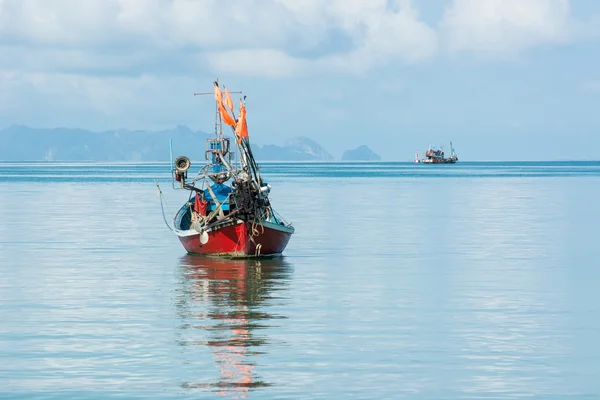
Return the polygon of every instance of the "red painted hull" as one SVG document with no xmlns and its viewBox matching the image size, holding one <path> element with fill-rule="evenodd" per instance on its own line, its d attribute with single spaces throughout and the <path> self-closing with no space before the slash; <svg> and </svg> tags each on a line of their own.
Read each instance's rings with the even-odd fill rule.
<svg viewBox="0 0 600 400">
<path fill-rule="evenodd" d="M 246 222 L 238 221 L 238 222 L 207 231 L 209 240 L 203 245 L 200 240 L 200 234 L 192 230 L 187 231 L 179 236 L 180 241 L 189 254 L 210 255 L 218 256 L 239 257 L 274 256 L 282 254 L 294 231 L 292 228 L 264 221 L 263 226 L 255 225 L 253 230 L 252 224 Z"/>
</svg>

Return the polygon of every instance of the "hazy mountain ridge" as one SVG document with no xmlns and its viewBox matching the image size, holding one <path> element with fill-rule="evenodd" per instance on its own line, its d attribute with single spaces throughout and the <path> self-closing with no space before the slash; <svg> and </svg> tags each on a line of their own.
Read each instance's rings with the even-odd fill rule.
<svg viewBox="0 0 600 400">
<path fill-rule="evenodd" d="M 8 161 L 20 161 L 25 160 L 40 161 L 150 161 L 169 160 L 169 145 L 168 138 L 173 136 L 174 142 L 184 142 L 190 140 L 198 140 L 198 133 L 202 134 L 202 141 L 206 135 L 199 132 L 194 132 L 186 127 L 179 126 L 173 130 L 159 131 L 140 131 L 120 130 L 97 132 L 80 129 L 63 128 L 47 129 L 40 129 L 21 126 L 10 126 L 0 132 L 0 159 Z M 203 156 L 201 152 L 195 152 L 199 156 Z"/>
<path fill-rule="evenodd" d="M 12 125 L 0 131 L 0 160 L 7 161 L 167 161 L 169 157 L 169 138 L 172 138 L 174 156 L 185 155 L 194 160 L 203 160 L 205 156 L 205 140 L 213 135 L 202 131 L 194 131 L 185 126 L 178 126 L 173 129 L 160 131 L 130 130 L 121 129 L 101 132 L 95 132 L 83 129 L 63 128 L 46 129 L 29 127 L 20 125 Z M 286 142 L 284 146 L 267 144 L 262 146 L 253 144 L 252 148 L 255 158 L 259 161 L 327 161 L 335 159 L 316 142 L 306 137 L 299 137 Z"/>
<path fill-rule="evenodd" d="M 376 161 L 381 160 L 381 157 L 365 145 L 361 145 L 355 149 L 345 151 L 342 156 L 342 161 Z"/>
</svg>

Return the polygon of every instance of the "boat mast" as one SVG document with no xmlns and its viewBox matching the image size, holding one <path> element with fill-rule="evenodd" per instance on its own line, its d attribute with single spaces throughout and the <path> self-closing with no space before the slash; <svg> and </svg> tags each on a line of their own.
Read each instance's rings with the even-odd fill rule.
<svg viewBox="0 0 600 400">
<path fill-rule="evenodd" d="M 215 101 L 215 134 L 217 138 L 222 139 L 222 120 L 219 109 L 218 105 Z M 218 78 L 216 81 L 217 85 L 218 83 Z"/>
<path fill-rule="evenodd" d="M 259 189 L 262 185 L 262 180 L 260 174 L 259 168 L 253 156 L 250 146 L 248 138 L 243 138 L 238 142 L 236 139 L 236 144 L 241 157 L 241 165 L 246 168 L 250 174 L 256 181 Z M 215 127 L 215 134 L 218 139 L 222 140 L 223 136 L 222 127 L 222 119 L 218 104 L 216 104 Z M 211 95 L 215 92 L 203 92 L 199 93 L 194 93 L 194 96 L 199 95 Z M 234 134 L 234 138 L 238 139 L 235 133 L 235 128 L 231 127 L 232 131 Z M 218 79 L 214 82 L 218 87 Z M 240 91 L 238 92 L 228 92 L 231 93 L 243 93 Z M 235 119 L 235 114 L 233 114 L 233 118 Z M 235 111 L 231 110 L 232 114 Z"/>
<path fill-rule="evenodd" d="M 216 101 L 215 103 L 215 129 L 214 127 L 215 138 L 218 143 L 221 143 L 218 146 L 220 154 L 221 155 L 219 164 L 223 164 L 228 171 L 233 175 L 235 175 L 235 171 L 231 168 L 231 154 L 229 146 L 223 147 L 225 146 L 225 142 L 223 134 L 223 120 L 220 112 L 219 105 Z M 211 92 L 204 92 L 194 93 L 194 96 L 201 95 L 216 95 L 214 90 Z M 219 87 L 218 79 L 214 81 L 215 86 Z M 228 162 L 225 160 L 226 152 L 228 155 Z M 229 92 L 232 93 L 243 93 L 240 91 L 238 92 Z M 207 146 L 210 146 L 212 150 L 212 145 L 207 144 Z"/>
<path fill-rule="evenodd" d="M 254 158 L 249 142 L 249 138 L 245 137 L 240 140 L 236 140 L 236 144 L 240 153 L 241 157 L 241 162 L 242 166 L 246 168 L 250 174 L 256 181 L 258 188 L 262 187 L 262 180 L 260 176 L 259 168 Z M 232 130 L 236 139 L 238 138 L 235 134 L 235 128 L 232 127 Z M 242 102 L 243 101 L 245 107 L 245 100 L 246 96 L 243 96 Z M 235 120 L 235 115 L 232 109 L 233 116 Z"/>
</svg>

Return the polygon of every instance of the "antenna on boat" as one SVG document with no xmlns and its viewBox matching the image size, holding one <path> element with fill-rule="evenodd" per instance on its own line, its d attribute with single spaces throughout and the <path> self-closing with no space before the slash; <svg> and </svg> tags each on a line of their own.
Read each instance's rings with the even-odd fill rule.
<svg viewBox="0 0 600 400">
<path fill-rule="evenodd" d="M 170 169 L 172 172 L 173 168 L 173 154 L 172 141 L 172 137 L 169 138 L 170 152 Z"/>
</svg>

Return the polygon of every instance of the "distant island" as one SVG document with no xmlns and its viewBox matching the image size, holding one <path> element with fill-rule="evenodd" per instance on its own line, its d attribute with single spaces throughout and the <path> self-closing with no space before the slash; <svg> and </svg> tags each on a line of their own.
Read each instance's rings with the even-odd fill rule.
<svg viewBox="0 0 600 400">
<path fill-rule="evenodd" d="M 253 145 L 252 147 L 254 156 L 260 161 L 330 161 L 335 159 L 316 142 L 306 137 L 298 137 L 286 142 L 284 146 L 268 145 L 259 146 Z"/>
<path fill-rule="evenodd" d="M 365 145 L 362 145 L 357 148 L 352 150 L 348 150 L 343 153 L 342 160 L 345 161 L 376 161 L 381 160 L 381 157 L 370 149 Z"/>
<path fill-rule="evenodd" d="M 213 135 L 202 131 L 193 131 L 188 127 L 180 125 L 172 129 L 160 131 L 127 130 L 123 129 L 99 132 L 82 129 L 62 128 L 46 129 L 17 125 L 12 125 L 0 131 L 0 161 L 123 161 L 128 162 L 169 161 L 169 138 L 173 139 L 173 151 L 175 156 L 185 154 L 193 160 L 205 160 L 205 140 Z M 252 148 L 255 158 L 259 161 L 331 161 L 335 158 L 315 141 L 306 137 L 298 137 L 288 141 L 282 146 L 267 144 L 262 146 L 254 144 Z"/>
</svg>

